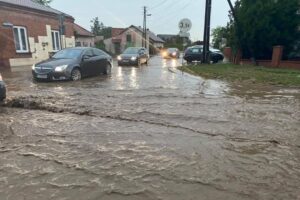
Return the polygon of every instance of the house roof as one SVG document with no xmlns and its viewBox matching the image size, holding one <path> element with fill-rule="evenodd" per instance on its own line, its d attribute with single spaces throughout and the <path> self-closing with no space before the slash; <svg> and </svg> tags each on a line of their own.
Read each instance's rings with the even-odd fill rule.
<svg viewBox="0 0 300 200">
<path fill-rule="evenodd" d="M 16 6 L 20 6 L 22 7 L 31 9 L 39 11 L 46 12 L 59 15 L 63 14 L 68 17 L 73 18 L 73 17 L 60 11 L 59 11 L 48 6 L 42 5 L 31 0 L 0 0 L 0 3 L 10 4 Z"/>
<path fill-rule="evenodd" d="M 155 41 L 153 42 L 164 43 L 166 42 L 160 38 L 153 33 L 152 31 L 148 30 L 147 33 L 149 36 L 150 40 Z M 133 28 L 137 30 L 142 33 L 143 31 L 142 27 L 139 27 L 132 25 L 120 33 L 121 34 L 129 29 L 132 29 Z"/>
<path fill-rule="evenodd" d="M 125 30 L 125 28 L 112 28 L 112 37 L 116 37 L 117 36 Z"/>
<path fill-rule="evenodd" d="M 179 35 L 173 34 L 159 34 L 156 36 L 163 38 L 170 38 L 178 36 Z"/>
<path fill-rule="evenodd" d="M 76 35 L 88 37 L 95 37 L 95 35 L 89 31 L 85 29 L 79 25 L 75 23 L 74 24 L 74 30 L 76 33 Z"/>
<path fill-rule="evenodd" d="M 161 43 L 165 43 L 165 41 L 160 38 L 153 33 L 152 31 L 148 30 L 147 29 L 147 33 L 152 41 Z M 143 31 L 142 27 L 137 27 L 132 25 L 131 27 L 134 27 L 140 31 L 143 32 Z"/>
</svg>

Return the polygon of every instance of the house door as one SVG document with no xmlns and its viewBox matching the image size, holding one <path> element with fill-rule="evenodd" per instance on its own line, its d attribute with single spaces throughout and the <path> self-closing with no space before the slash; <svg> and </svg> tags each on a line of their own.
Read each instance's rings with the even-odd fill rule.
<svg viewBox="0 0 300 200">
<path fill-rule="evenodd" d="M 121 52 L 121 44 L 119 43 L 114 43 L 115 51 L 116 54 L 120 54 Z"/>
</svg>

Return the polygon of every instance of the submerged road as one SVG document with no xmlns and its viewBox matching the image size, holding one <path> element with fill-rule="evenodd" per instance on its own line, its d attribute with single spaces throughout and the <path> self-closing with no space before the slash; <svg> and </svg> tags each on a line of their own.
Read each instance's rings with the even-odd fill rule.
<svg viewBox="0 0 300 200">
<path fill-rule="evenodd" d="M 178 60 L 163 60 L 159 57 L 153 57 L 148 65 L 139 68 L 115 66 L 111 77 L 96 77 L 77 82 L 36 83 L 32 81 L 30 72 L 4 73 L 10 96 L 6 105 L 0 108 L 0 200 L 7 200 L 144 200 L 213 200 L 220 199 L 241 200 L 245 199 L 264 200 L 300 199 L 300 90 L 260 86 L 229 84 L 224 82 L 204 79 L 179 72 L 176 68 L 182 62 Z"/>
</svg>

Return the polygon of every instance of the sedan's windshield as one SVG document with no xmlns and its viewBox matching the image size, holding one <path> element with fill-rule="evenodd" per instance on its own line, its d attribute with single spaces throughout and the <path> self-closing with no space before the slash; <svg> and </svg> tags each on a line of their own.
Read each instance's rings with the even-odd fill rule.
<svg viewBox="0 0 300 200">
<path fill-rule="evenodd" d="M 79 57 L 81 55 L 82 51 L 83 50 L 77 49 L 64 49 L 66 50 L 62 50 L 56 53 L 53 57 L 53 58 L 58 59 L 75 59 Z"/>
<path fill-rule="evenodd" d="M 127 48 L 124 52 L 124 54 L 138 54 L 139 48 Z"/>
</svg>

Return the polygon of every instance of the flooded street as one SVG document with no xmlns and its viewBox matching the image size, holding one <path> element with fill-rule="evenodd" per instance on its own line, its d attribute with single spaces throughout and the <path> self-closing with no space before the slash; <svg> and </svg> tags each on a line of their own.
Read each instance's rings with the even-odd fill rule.
<svg viewBox="0 0 300 200">
<path fill-rule="evenodd" d="M 98 77 L 85 79 L 79 82 L 36 83 L 32 81 L 30 72 L 2 73 L 8 87 L 8 101 L 0 110 L 0 200 L 130 200 L 213 200 L 220 199 L 241 200 L 245 199 L 282 200 L 300 199 L 300 89 L 254 86 L 232 85 L 220 81 L 206 80 L 180 72 L 175 68 L 181 64 L 181 60 L 163 60 L 159 57 L 152 57 L 149 65 L 139 68 L 114 66 L 111 77 Z"/>
</svg>

